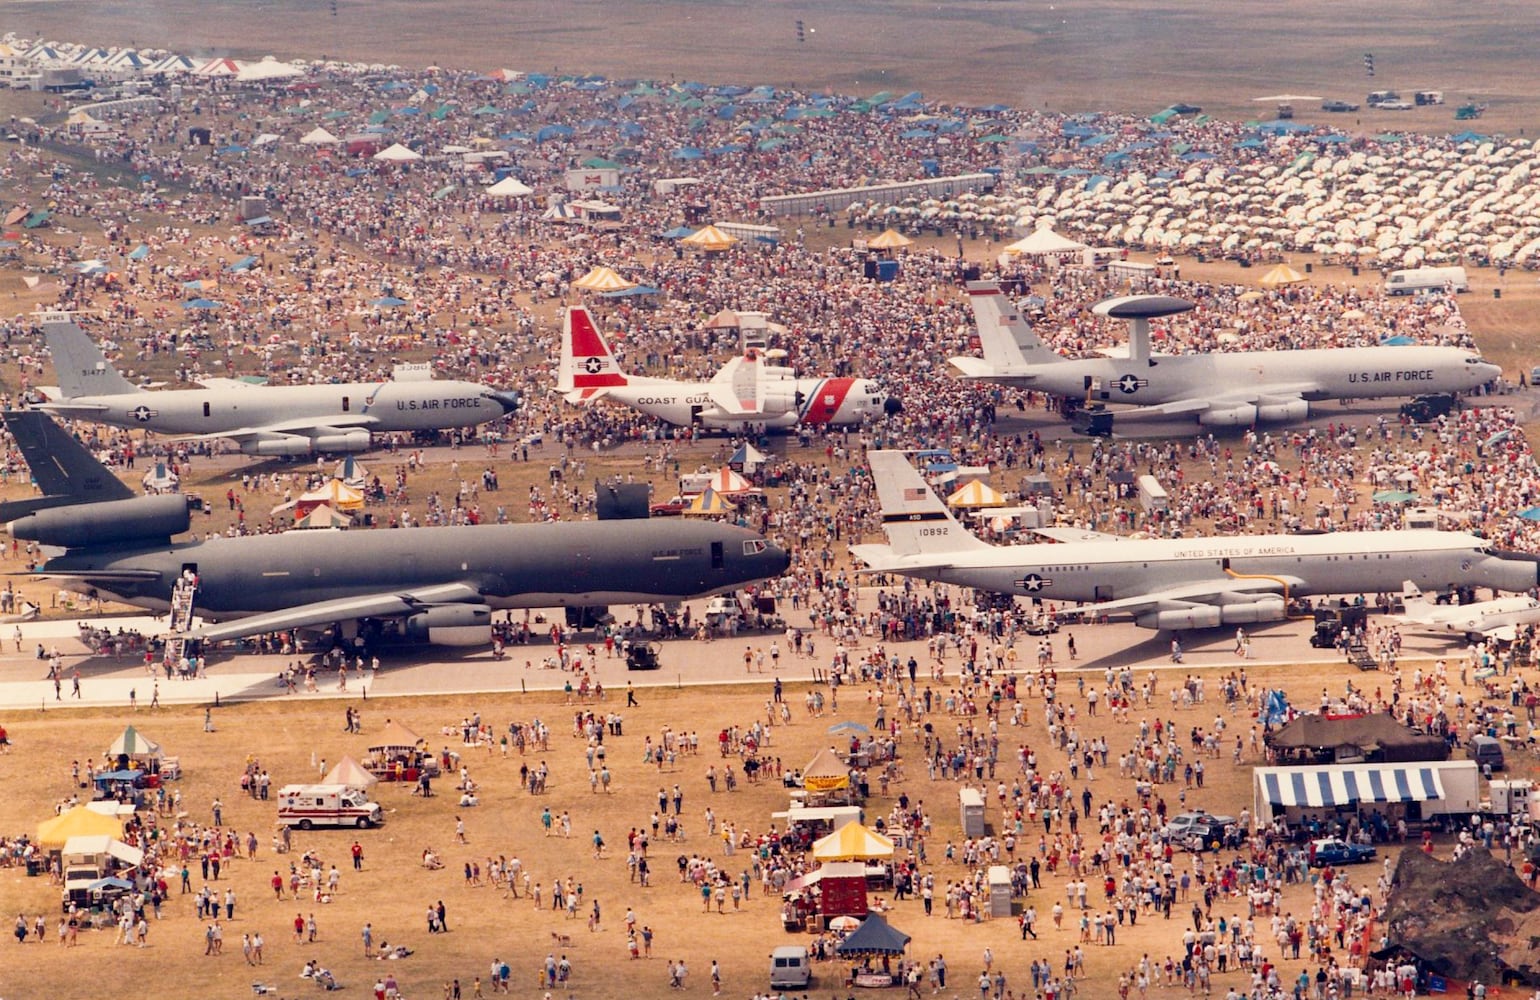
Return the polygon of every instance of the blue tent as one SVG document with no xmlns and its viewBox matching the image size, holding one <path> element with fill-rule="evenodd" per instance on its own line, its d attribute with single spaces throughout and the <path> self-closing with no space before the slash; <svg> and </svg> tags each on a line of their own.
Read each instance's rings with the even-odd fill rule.
<svg viewBox="0 0 1540 1000">
<path fill-rule="evenodd" d="M 1280 690 L 1273 690 L 1266 693 L 1262 715 L 1262 723 L 1278 725 L 1287 721 L 1290 711 L 1289 703 L 1284 693 Z"/>
<path fill-rule="evenodd" d="M 228 265 L 227 270 L 230 272 L 243 272 L 249 269 L 258 262 L 258 257 L 254 255 L 248 255 Z"/>
<path fill-rule="evenodd" d="M 1242 149 L 1246 149 L 1265 148 L 1266 143 L 1260 139 L 1252 137 L 1235 143 L 1233 148 Z"/>
<path fill-rule="evenodd" d="M 1383 346 L 1409 346 L 1414 345 L 1418 342 L 1412 337 L 1404 335 L 1395 335 L 1381 339 L 1380 344 Z"/>
<path fill-rule="evenodd" d="M 1457 143 L 1463 143 L 1468 142 L 1481 143 L 1487 141 L 1489 137 L 1469 130 L 1466 130 L 1449 136 L 1450 141 Z"/>
<path fill-rule="evenodd" d="M 205 298 L 197 298 L 183 302 L 183 308 L 189 310 L 213 310 L 222 308 L 221 304 L 215 301 Z"/>
<path fill-rule="evenodd" d="M 644 285 L 637 285 L 629 288 L 600 293 L 600 297 L 613 298 L 653 295 L 659 294 L 660 290 L 655 287 Z"/>
<path fill-rule="evenodd" d="M 1331 145 L 1348 143 L 1350 140 L 1348 136 L 1340 134 L 1328 134 L 1315 137 L 1315 141 L 1319 144 L 1324 145 Z"/>
<path fill-rule="evenodd" d="M 575 133 L 571 127 L 563 125 L 546 125 L 539 129 L 535 136 L 535 142 L 543 142 L 549 139 L 570 137 Z"/>
<path fill-rule="evenodd" d="M 1179 156 L 1179 159 L 1185 162 L 1195 162 L 1215 159 L 1214 153 L 1202 150 L 1193 150 Z"/>
<path fill-rule="evenodd" d="M 1519 512 L 1515 515 L 1523 519 L 1531 521 L 1540 521 L 1540 507 L 1531 507 Z"/>
<path fill-rule="evenodd" d="M 702 158 L 704 154 L 701 150 L 695 147 L 683 147 L 673 151 L 671 157 L 676 160 L 697 160 Z"/>
<path fill-rule="evenodd" d="M 148 246 L 144 244 L 140 244 L 127 255 L 128 259 L 136 261 L 146 259 L 150 252 Z"/>
<path fill-rule="evenodd" d="M 680 239 L 692 235 L 696 231 L 688 227 L 679 226 L 660 233 L 659 236 L 666 239 Z"/>
<path fill-rule="evenodd" d="M 379 307 L 399 307 L 407 304 L 406 300 L 392 296 L 384 296 L 373 300 L 372 305 Z"/>
</svg>

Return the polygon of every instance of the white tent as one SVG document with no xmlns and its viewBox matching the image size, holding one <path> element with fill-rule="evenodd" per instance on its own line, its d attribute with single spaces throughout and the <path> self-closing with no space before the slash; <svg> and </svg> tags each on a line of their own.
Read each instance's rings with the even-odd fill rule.
<svg viewBox="0 0 1540 1000">
<path fill-rule="evenodd" d="M 297 77 L 303 75 L 303 70 L 297 66 L 268 56 L 258 62 L 242 65 L 236 75 L 236 81 L 241 82 L 259 82 Z"/>
<path fill-rule="evenodd" d="M 533 189 L 519 181 L 516 177 L 509 175 L 486 189 L 484 193 L 491 196 L 506 197 L 520 197 L 529 195 L 533 193 Z"/>
<path fill-rule="evenodd" d="M 317 126 L 299 140 L 300 144 L 307 145 L 332 145 L 341 142 L 338 138 L 323 127 Z"/>
<path fill-rule="evenodd" d="M 1047 227 L 1037 229 L 1031 234 L 1003 248 L 1004 252 L 1011 254 L 1039 255 L 1072 253 L 1084 250 L 1086 245 L 1060 235 Z"/>
<path fill-rule="evenodd" d="M 372 158 L 377 161 L 394 162 L 407 162 L 421 160 L 422 156 L 409 148 L 399 143 L 395 143 L 389 147 L 375 154 Z"/>
</svg>

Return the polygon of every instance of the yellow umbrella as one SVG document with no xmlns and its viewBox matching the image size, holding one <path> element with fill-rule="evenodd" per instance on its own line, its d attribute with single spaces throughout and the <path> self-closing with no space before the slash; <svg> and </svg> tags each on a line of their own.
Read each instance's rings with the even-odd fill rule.
<svg viewBox="0 0 1540 1000">
<path fill-rule="evenodd" d="M 573 287 L 594 292 L 603 292 L 622 291 L 635 287 L 636 283 L 623 278 L 614 270 L 606 266 L 596 266 L 583 276 L 573 282 Z"/>
<path fill-rule="evenodd" d="M 1261 278 L 1259 283 L 1265 288 L 1274 288 L 1286 285 L 1301 283 L 1307 280 L 1305 276 L 1286 264 L 1280 264 L 1270 270 Z"/>
<path fill-rule="evenodd" d="M 737 242 L 736 238 L 724 232 L 713 225 L 708 225 L 680 241 L 683 245 L 708 252 L 725 250 Z"/>
<path fill-rule="evenodd" d="M 892 229 L 887 229 L 876 237 L 868 241 L 867 246 L 873 249 L 899 249 L 908 247 L 914 243 L 911 239 Z"/>
</svg>

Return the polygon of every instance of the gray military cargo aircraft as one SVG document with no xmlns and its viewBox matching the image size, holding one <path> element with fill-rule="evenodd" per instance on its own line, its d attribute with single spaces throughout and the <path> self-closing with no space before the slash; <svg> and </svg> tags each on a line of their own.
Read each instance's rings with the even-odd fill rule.
<svg viewBox="0 0 1540 1000">
<path fill-rule="evenodd" d="M 74 591 L 157 611 L 170 609 L 173 588 L 185 578 L 196 578 L 194 606 L 207 623 L 187 636 L 207 642 L 293 629 L 355 633 L 361 620 L 394 620 L 405 638 L 449 646 L 489 643 L 493 610 L 539 607 L 596 608 L 611 604 L 675 602 L 718 593 L 781 574 L 790 563 L 786 552 L 750 530 L 720 523 L 645 518 L 589 522 L 304 532 L 173 542 L 171 537 L 190 528 L 189 497 L 182 495 L 135 496 L 54 420 L 37 411 L 12 411 L 3 416 L 45 495 L 0 505 L 0 517 L 13 537 L 63 549 L 40 566 L 40 573 Z"/>
</svg>

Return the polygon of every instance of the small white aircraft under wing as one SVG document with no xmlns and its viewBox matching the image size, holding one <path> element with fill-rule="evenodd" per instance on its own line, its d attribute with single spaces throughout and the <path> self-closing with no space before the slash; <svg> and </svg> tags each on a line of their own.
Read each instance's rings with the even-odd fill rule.
<svg viewBox="0 0 1540 1000">
<path fill-rule="evenodd" d="M 61 386 L 37 407 L 51 415 L 198 439 L 231 439 L 248 455 L 285 456 L 366 451 L 372 444 L 372 433 L 471 427 L 503 416 L 517 409 L 518 395 L 465 381 L 409 377 L 380 382 L 281 386 L 253 385 L 223 378 L 207 380 L 203 388 L 147 391 L 131 383 L 109 364 L 99 346 L 65 313 L 43 313 L 40 319 Z"/>
<path fill-rule="evenodd" d="M 967 285 L 984 357 L 960 356 L 949 360 L 964 378 L 1019 387 L 1096 404 L 1121 404 L 1108 412 L 1101 433 L 1109 433 L 1111 421 L 1193 419 L 1203 426 L 1241 426 L 1304 419 L 1311 402 L 1330 399 L 1408 397 L 1469 391 L 1498 378 L 1502 369 L 1461 348 L 1433 346 L 1404 346 L 1159 355 L 1150 350 L 1150 320 L 1193 310 L 1192 302 L 1167 296 L 1135 295 L 1104 300 L 1092 308 L 1097 315 L 1129 321 L 1130 341 L 1126 357 L 1064 358 L 1042 343 L 995 282 L 971 282 Z"/>
<path fill-rule="evenodd" d="M 587 309 L 577 305 L 566 310 L 556 390 L 572 405 L 590 405 L 603 398 L 612 400 L 674 425 L 738 431 L 765 428 L 786 428 L 801 424 L 841 426 L 853 425 L 902 409 L 897 399 L 888 397 L 876 381 L 853 377 L 797 378 L 789 367 L 769 365 L 756 349 L 732 359 L 708 382 L 691 382 L 625 374 Z"/>
<path fill-rule="evenodd" d="M 1449 590 L 1457 586 L 1487 586 L 1509 591 L 1528 591 L 1537 585 L 1537 563 L 1531 558 L 1497 553 L 1487 541 L 1470 534 L 1427 530 L 1347 532 L 1313 535 L 1259 535 L 1186 539 L 1137 539 L 1100 536 L 1057 543 L 993 547 L 967 532 L 899 451 L 868 452 L 888 544 L 851 545 L 851 552 L 872 572 L 893 573 L 1059 603 L 1065 612 L 1130 614 L 1139 626 L 1155 629 L 1190 629 L 1279 620 L 1286 617 L 1288 601 L 1294 596 L 1371 593 L 1381 590 L 1388 572 L 1419 581 L 1429 589 Z"/>
<path fill-rule="evenodd" d="M 1415 583 L 1409 580 L 1403 583 L 1404 613 L 1394 617 L 1401 622 L 1421 629 L 1510 642 L 1516 640 L 1520 626 L 1540 623 L 1540 601 L 1531 596 L 1519 595 L 1462 605 L 1441 605 L 1427 600 Z"/>
</svg>

